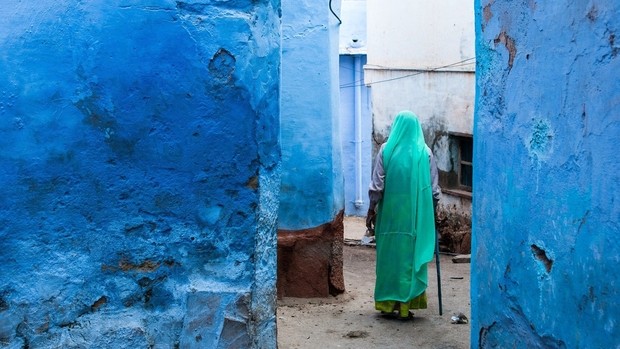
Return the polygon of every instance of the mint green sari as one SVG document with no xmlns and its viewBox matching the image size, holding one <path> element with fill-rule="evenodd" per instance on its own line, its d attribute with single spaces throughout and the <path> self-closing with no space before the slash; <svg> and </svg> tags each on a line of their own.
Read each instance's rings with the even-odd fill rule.
<svg viewBox="0 0 620 349">
<path fill-rule="evenodd" d="M 382 154 L 385 173 L 385 183 L 383 197 L 378 205 L 375 232 L 377 256 L 376 265 L 375 309 L 385 312 L 399 311 L 401 317 L 407 317 L 410 309 L 427 308 L 425 291 L 428 283 L 427 264 L 432 260 L 435 241 L 435 230 L 429 158 L 420 124 L 414 113 L 407 111 L 398 113 L 393 123 L 391 132 Z"/>
</svg>

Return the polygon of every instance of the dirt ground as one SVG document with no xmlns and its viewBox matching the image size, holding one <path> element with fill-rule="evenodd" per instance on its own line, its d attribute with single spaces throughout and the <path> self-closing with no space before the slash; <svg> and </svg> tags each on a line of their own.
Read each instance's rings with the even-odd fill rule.
<svg viewBox="0 0 620 349">
<path fill-rule="evenodd" d="M 444 349 L 469 348 L 470 330 L 469 324 L 451 324 L 451 316 L 461 313 L 470 318 L 470 264 L 456 264 L 451 261 L 451 256 L 441 255 L 440 262 L 443 316 L 439 315 L 435 261 L 429 263 L 428 309 L 416 310 L 413 320 L 403 321 L 383 316 L 374 310 L 373 293 L 375 278 L 375 248 L 356 244 L 365 231 L 363 219 L 347 217 L 345 221 L 345 239 L 348 243 L 344 247 L 344 272 L 346 292 L 336 297 L 308 299 L 286 298 L 279 301 L 277 316 L 279 349 L 306 348 L 361 348 L 421 348 Z"/>
</svg>

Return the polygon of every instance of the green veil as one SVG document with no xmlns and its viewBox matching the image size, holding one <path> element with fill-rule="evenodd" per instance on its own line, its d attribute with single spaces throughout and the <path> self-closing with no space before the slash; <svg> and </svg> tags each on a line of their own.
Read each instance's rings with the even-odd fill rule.
<svg viewBox="0 0 620 349">
<path fill-rule="evenodd" d="M 376 270 L 377 278 L 375 289 L 375 302 L 387 301 L 410 302 L 425 292 L 428 283 L 427 264 L 432 260 L 435 242 L 435 230 L 429 157 L 421 127 L 416 115 L 409 111 L 402 111 L 395 117 L 390 135 L 382 154 L 385 173 L 385 182 L 383 198 L 378 205 L 376 226 L 377 260 Z"/>
</svg>

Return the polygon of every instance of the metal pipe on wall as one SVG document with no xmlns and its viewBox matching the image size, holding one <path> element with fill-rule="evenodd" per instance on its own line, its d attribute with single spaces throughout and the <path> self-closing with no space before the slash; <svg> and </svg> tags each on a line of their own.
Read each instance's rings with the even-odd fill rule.
<svg viewBox="0 0 620 349">
<path fill-rule="evenodd" d="M 354 80 L 355 84 L 355 106 L 354 110 L 355 124 L 355 175 L 356 197 L 354 204 L 357 209 L 361 208 L 364 203 L 363 199 L 362 176 L 362 102 L 361 98 L 362 94 L 362 82 L 361 84 L 362 76 L 362 55 L 354 55 L 354 66 L 355 76 Z"/>
</svg>

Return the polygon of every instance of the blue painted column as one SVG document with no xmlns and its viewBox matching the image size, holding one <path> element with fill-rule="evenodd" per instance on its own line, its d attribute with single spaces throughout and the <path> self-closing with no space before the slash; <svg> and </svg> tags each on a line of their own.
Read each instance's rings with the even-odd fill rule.
<svg viewBox="0 0 620 349">
<path fill-rule="evenodd" d="M 481 1 L 476 2 L 477 56 L 477 107 L 475 119 L 472 284 L 472 348 L 617 348 L 620 340 L 620 284 L 620 239 L 620 165 L 617 148 L 620 131 L 620 40 L 620 2 L 609 0 L 571 3 L 547 2 Z"/>
<path fill-rule="evenodd" d="M 162 348 L 275 347 L 276 220 L 279 185 L 279 102 L 280 30 L 278 1 L 235 2 L 150 0 L 146 1 L 62 1 L 41 0 L 5 3 L 0 27 L 0 213 L 0 344 L 13 348 Z"/>
<path fill-rule="evenodd" d="M 282 2 L 282 84 L 281 107 L 282 180 L 279 215 L 279 260 L 278 291 L 281 295 L 304 296 L 326 296 L 332 289 L 339 293 L 343 290 L 341 253 L 342 245 L 342 212 L 344 204 L 338 119 L 339 98 L 338 77 L 338 20 L 330 11 L 327 2 L 286 0 Z M 340 1 L 333 1 L 333 10 L 338 11 Z"/>
</svg>

